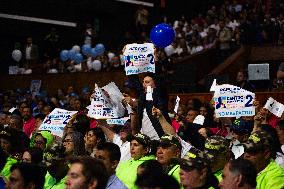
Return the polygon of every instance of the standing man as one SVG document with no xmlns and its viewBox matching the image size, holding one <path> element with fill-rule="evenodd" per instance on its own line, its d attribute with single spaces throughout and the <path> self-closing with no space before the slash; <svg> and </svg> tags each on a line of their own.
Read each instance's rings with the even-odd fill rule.
<svg viewBox="0 0 284 189">
<path fill-rule="evenodd" d="M 28 37 L 27 40 L 27 45 L 26 43 L 24 54 L 25 52 L 25 57 L 26 63 L 25 63 L 29 68 L 31 64 L 33 64 L 37 63 L 39 56 L 38 50 L 38 46 L 34 44 L 33 43 L 32 37 Z"/>
<path fill-rule="evenodd" d="M 115 174 L 116 167 L 117 167 L 120 160 L 120 157 L 121 155 L 119 146 L 113 143 L 109 142 L 104 142 L 106 143 L 100 143 L 97 145 L 97 149 L 95 157 L 98 159 L 102 160 L 110 177 L 109 177 L 106 189 L 127 189 L 127 188 L 122 182 Z"/>
</svg>

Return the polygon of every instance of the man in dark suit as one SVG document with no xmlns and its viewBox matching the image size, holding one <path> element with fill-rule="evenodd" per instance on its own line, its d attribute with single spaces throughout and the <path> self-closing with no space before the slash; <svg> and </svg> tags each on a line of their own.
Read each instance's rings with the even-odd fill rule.
<svg viewBox="0 0 284 189">
<path fill-rule="evenodd" d="M 31 67 L 30 66 L 33 64 L 37 63 L 39 55 L 38 52 L 38 46 L 34 44 L 33 45 L 32 37 L 28 37 L 27 40 L 27 45 L 26 45 L 24 50 L 25 56 L 25 66 Z"/>
</svg>

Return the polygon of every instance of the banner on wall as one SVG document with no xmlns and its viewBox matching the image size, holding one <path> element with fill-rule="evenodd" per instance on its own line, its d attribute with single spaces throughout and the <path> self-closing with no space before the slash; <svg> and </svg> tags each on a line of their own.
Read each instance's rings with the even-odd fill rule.
<svg viewBox="0 0 284 189">
<path fill-rule="evenodd" d="M 70 120 L 73 115 L 77 113 L 77 111 L 70 111 L 58 108 L 55 108 L 44 120 L 41 125 L 40 124 L 39 130 L 47 130 L 51 131 L 52 134 L 57 136 L 62 137 L 63 135 L 64 128 L 66 125 Z"/>
<path fill-rule="evenodd" d="M 224 85 L 219 85 L 215 86 L 215 90 L 213 98 L 215 107 L 215 111 L 216 117 L 236 117 L 247 116 L 251 116 L 255 115 L 255 107 L 253 106 L 253 102 L 255 98 L 255 94 L 239 87 L 227 84 L 222 84 Z"/>
<path fill-rule="evenodd" d="M 150 72 L 155 73 L 155 69 L 154 52 L 154 45 L 151 43 L 138 44 L 134 43 L 135 44 L 129 44 L 127 45 L 123 54 L 125 65 L 125 69 L 126 75 L 130 75 L 142 73 L 146 72 Z"/>
</svg>

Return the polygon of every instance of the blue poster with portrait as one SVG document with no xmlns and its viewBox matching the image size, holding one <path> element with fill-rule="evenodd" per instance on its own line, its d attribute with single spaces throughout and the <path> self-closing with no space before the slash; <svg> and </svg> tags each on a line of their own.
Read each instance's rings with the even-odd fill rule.
<svg viewBox="0 0 284 189">
<path fill-rule="evenodd" d="M 135 44 L 129 44 L 125 46 L 125 51 L 124 49 L 123 57 L 125 64 L 125 69 L 126 75 L 130 75 L 142 73 L 146 72 L 150 72 L 155 73 L 154 49 L 154 45 L 151 43 L 138 44 L 134 43 Z"/>
<path fill-rule="evenodd" d="M 213 98 L 214 102 L 215 110 L 216 117 L 236 117 L 247 116 L 251 116 L 255 115 L 255 108 L 253 105 L 253 103 L 255 99 L 255 94 L 239 87 L 227 84 L 222 84 L 224 85 L 219 85 L 215 86 L 215 90 Z"/>
</svg>

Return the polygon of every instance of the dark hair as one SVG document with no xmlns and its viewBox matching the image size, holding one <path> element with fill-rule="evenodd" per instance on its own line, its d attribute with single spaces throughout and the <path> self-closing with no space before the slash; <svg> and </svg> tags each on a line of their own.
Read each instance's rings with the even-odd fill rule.
<svg viewBox="0 0 284 189">
<path fill-rule="evenodd" d="M 23 128 L 23 121 L 21 117 L 21 116 L 14 114 L 12 114 L 10 118 L 11 121 L 11 119 L 15 120 L 15 122 L 17 126 L 17 128 Z"/>
<path fill-rule="evenodd" d="M 43 150 L 37 147 L 33 147 L 29 148 L 25 150 L 24 151 L 24 152 L 28 152 L 31 156 L 31 162 L 35 164 L 40 164 L 42 162 L 43 158 Z"/>
<path fill-rule="evenodd" d="M 83 114 L 77 114 L 75 117 L 75 122 L 74 120 L 73 124 L 76 130 L 77 131 L 83 134 L 84 136 L 89 129 L 90 127 L 90 121 L 87 115 Z"/>
<path fill-rule="evenodd" d="M 180 188 L 179 184 L 175 178 L 164 173 L 156 174 L 150 174 L 144 173 L 138 176 L 137 175 L 137 180 L 135 181 L 135 185 L 139 187 L 151 188 L 170 189 L 178 189 Z"/>
<path fill-rule="evenodd" d="M 40 113 L 35 116 L 33 117 L 36 119 L 44 120 L 46 116 L 45 114 L 41 113 Z"/>
<path fill-rule="evenodd" d="M 92 128 L 87 131 L 87 132 L 92 131 L 96 137 L 96 138 L 100 140 L 101 143 L 106 142 L 106 140 L 103 130 L 101 128 L 95 127 L 97 128 Z"/>
<path fill-rule="evenodd" d="M 280 130 L 284 130 L 284 120 L 280 120 L 278 123 L 278 126 Z"/>
<path fill-rule="evenodd" d="M 45 172 L 42 167 L 39 166 L 31 163 L 20 162 L 22 163 L 17 163 L 11 166 L 10 172 L 14 171 L 15 170 L 19 170 L 24 181 L 24 186 L 26 187 L 31 183 L 33 183 L 35 185 L 35 189 L 42 189 L 44 185 L 45 179 Z"/>
<path fill-rule="evenodd" d="M 106 142 L 102 143 L 99 143 L 97 146 L 97 150 L 100 150 L 107 151 L 109 155 L 109 159 L 112 161 L 116 161 L 115 160 L 119 161 L 121 156 L 121 154 L 119 146 L 111 142 Z"/>
<path fill-rule="evenodd" d="M 4 167 L 6 163 L 7 157 L 8 159 L 8 153 L 7 155 L 1 147 L 0 148 L 0 173 Z"/>
<path fill-rule="evenodd" d="M 84 155 L 85 153 L 85 147 L 84 138 L 82 134 L 80 132 L 74 131 L 74 132 L 66 134 L 63 139 L 62 141 L 64 141 L 66 137 L 66 136 L 70 135 L 73 141 L 74 145 L 73 156 L 74 156 Z"/>
<path fill-rule="evenodd" d="M 156 160 L 149 160 L 145 161 L 137 167 L 142 168 L 144 169 L 142 174 L 150 174 L 157 175 L 163 173 L 163 168 L 161 163 L 160 163 Z"/>
<path fill-rule="evenodd" d="M 261 124 L 260 127 L 262 131 L 264 131 L 272 137 L 269 137 L 269 142 L 271 145 L 270 150 L 272 155 L 271 156 L 274 160 L 276 157 L 276 152 L 279 151 L 281 152 L 282 151 L 281 149 L 281 145 L 278 137 L 277 132 L 271 125 L 267 124 Z"/>
<path fill-rule="evenodd" d="M 77 163 L 81 164 L 83 168 L 82 172 L 86 179 L 86 183 L 91 183 L 94 179 L 97 180 L 97 189 L 105 189 L 106 186 L 108 181 L 108 174 L 106 170 L 106 168 L 104 164 L 101 160 L 93 159 L 92 157 L 86 156 L 82 156 L 71 160 L 70 163 L 72 164 Z"/>
<path fill-rule="evenodd" d="M 246 184 L 247 184 L 254 188 L 256 187 L 256 181 L 257 173 L 256 169 L 252 163 L 248 160 L 247 160 L 241 158 L 234 160 L 230 160 L 228 164 L 229 166 L 229 170 L 234 173 L 237 174 L 241 174 L 243 179 L 243 183 Z"/>
</svg>

